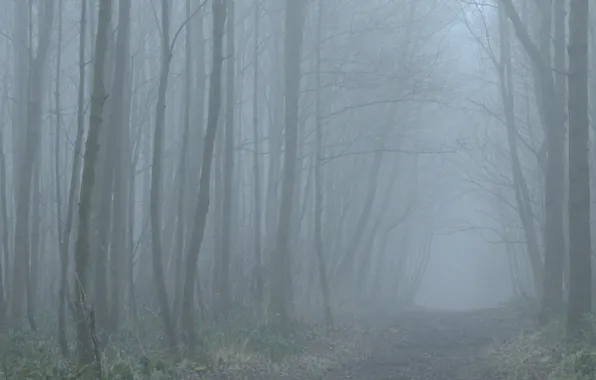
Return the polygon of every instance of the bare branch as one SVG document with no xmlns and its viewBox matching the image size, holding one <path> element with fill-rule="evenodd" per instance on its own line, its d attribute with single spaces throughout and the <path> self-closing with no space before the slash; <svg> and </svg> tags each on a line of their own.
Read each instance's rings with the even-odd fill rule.
<svg viewBox="0 0 596 380">
<path fill-rule="evenodd" d="M 173 39 L 170 45 L 169 51 L 170 55 L 172 53 L 176 43 L 177 39 L 184 28 L 192 19 L 196 15 L 197 15 L 207 2 L 207 0 L 203 0 L 203 1 L 186 19 L 179 27 L 175 34 L 174 35 Z"/>
</svg>

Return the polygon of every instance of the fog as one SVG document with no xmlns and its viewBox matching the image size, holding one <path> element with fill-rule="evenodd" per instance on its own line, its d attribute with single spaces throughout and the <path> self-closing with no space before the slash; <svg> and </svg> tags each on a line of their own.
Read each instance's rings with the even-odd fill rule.
<svg viewBox="0 0 596 380">
<path fill-rule="evenodd" d="M 66 358 L 76 342 L 77 357 L 86 364 L 97 360 L 94 347 L 151 317 L 162 345 L 177 357 L 199 355 L 208 322 L 241 320 L 252 326 L 290 326 L 293 320 L 330 326 L 363 315 L 397 314 L 418 307 L 441 310 L 491 309 L 520 298 L 567 299 L 569 223 L 589 222 L 589 174 L 582 156 L 571 162 L 572 142 L 587 144 L 588 128 L 566 139 L 565 46 L 548 40 L 559 28 L 556 8 L 547 26 L 532 1 L 487 1 L 486 3 L 459 0 L 0 0 L 0 327 L 52 332 Z M 585 202 L 568 217 L 568 201 Z M 533 58 L 549 57 L 557 71 Z"/>
</svg>

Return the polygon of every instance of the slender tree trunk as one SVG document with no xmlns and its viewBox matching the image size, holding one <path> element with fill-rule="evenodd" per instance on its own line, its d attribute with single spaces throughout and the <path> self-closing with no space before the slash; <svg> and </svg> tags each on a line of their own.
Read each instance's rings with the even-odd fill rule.
<svg viewBox="0 0 596 380">
<path fill-rule="evenodd" d="M 107 120 L 106 127 L 102 129 L 99 139 L 99 145 L 104 148 L 99 150 L 96 167 L 96 182 L 99 186 L 92 201 L 92 215 L 91 224 L 92 238 L 91 242 L 92 254 L 95 259 L 94 267 L 94 285 L 91 294 L 95 310 L 98 329 L 101 335 L 102 347 L 107 341 L 105 334 L 109 329 L 109 294 L 110 285 L 108 280 L 110 252 L 114 249 L 111 231 L 112 226 L 113 204 L 115 161 L 115 152 L 118 139 L 113 138 L 112 120 L 113 116 L 112 110 L 113 104 L 117 103 L 122 94 L 113 92 L 110 87 L 109 97 L 103 110 L 102 119 Z M 113 48 L 115 46 L 112 20 L 110 19 L 108 45 L 105 61 L 104 81 L 108 84 L 113 82 L 115 52 Z"/>
<path fill-rule="evenodd" d="M 125 143 L 128 135 L 128 111 L 125 107 L 128 61 L 131 0 L 119 0 L 119 17 L 115 59 L 115 68 L 112 86 L 112 100 L 110 111 L 109 127 L 113 129 L 114 148 L 114 185 L 112 222 L 113 232 L 113 239 L 110 251 L 110 283 L 111 289 L 109 322 L 107 326 L 111 332 L 117 332 L 120 319 L 122 299 L 121 295 L 122 289 L 121 281 L 125 264 L 127 228 L 127 208 L 126 201 L 127 197 L 125 171 L 129 161 L 126 151 Z"/>
<path fill-rule="evenodd" d="M 66 304 L 68 288 L 68 274 L 70 259 L 69 255 L 71 235 L 74 216 L 74 206 L 79 190 L 81 162 L 81 154 L 83 142 L 84 128 L 84 117 L 85 113 L 84 109 L 85 87 L 85 34 L 87 18 L 87 0 L 81 0 L 81 12 L 79 38 L 79 72 L 77 124 L 77 133 L 73 157 L 73 165 L 71 175 L 66 216 L 64 226 L 60 240 L 60 252 L 61 262 L 60 279 L 59 302 L 58 327 L 59 340 L 62 353 L 64 356 L 68 356 L 68 349 L 66 335 Z"/>
<path fill-rule="evenodd" d="M 108 46 L 108 27 L 110 23 L 112 11 L 112 0 L 103 0 L 100 4 L 98 20 L 98 28 L 96 37 L 93 82 L 93 88 L 89 121 L 89 130 L 85 150 L 79 208 L 79 224 L 76 245 L 75 265 L 76 275 L 76 292 L 77 296 L 76 307 L 77 343 L 78 362 L 82 365 L 92 364 L 95 358 L 93 332 L 93 313 L 87 304 L 88 286 L 88 264 L 90 256 L 89 242 L 90 233 L 89 226 L 93 194 L 95 185 L 94 180 L 95 168 L 99 147 L 99 138 L 102 126 L 102 119 L 103 109 L 107 95 L 104 80 L 105 59 Z M 101 376 L 101 363 L 97 362 L 96 376 Z"/>
<path fill-rule="evenodd" d="M 0 219 L 1 231 L 0 229 L 2 257 L 0 255 L 0 334 L 6 326 L 7 308 L 6 289 L 4 285 L 8 280 L 5 275 L 8 271 L 9 256 L 10 252 L 8 241 L 9 237 L 7 202 L 6 162 L 4 151 L 4 124 L 0 124 Z M 4 120 L 6 109 L 8 102 L 8 97 L 6 94 L 2 99 L 0 114 L 0 120 Z"/>
<path fill-rule="evenodd" d="M 554 86 L 547 84 L 546 89 L 553 88 L 554 93 L 543 95 L 543 108 L 542 112 L 546 112 L 544 119 L 549 121 L 546 125 L 547 163 L 547 169 L 545 175 L 545 250 L 543 294 L 541 315 L 543 323 L 563 313 L 563 270 L 565 255 L 565 237 L 563 231 L 563 212 L 565 169 L 565 141 L 566 137 L 565 124 L 565 92 L 566 82 L 564 74 L 555 74 Z M 565 42 L 566 38 L 565 17 L 565 1 L 557 0 L 554 3 L 554 57 L 555 69 L 561 73 L 566 72 L 565 57 Z M 545 43 L 550 47 L 544 50 L 549 52 L 548 58 L 550 63 L 550 49 L 551 39 L 549 33 L 545 33 Z M 542 6 L 550 7 L 550 3 L 546 3 Z M 552 81 L 552 74 L 546 79 Z M 549 18 L 552 12 L 547 12 Z"/>
<path fill-rule="evenodd" d="M 501 0 L 502 8 L 502 13 L 500 17 L 500 29 L 501 41 L 506 41 L 501 46 L 501 61 L 496 63 L 500 77 L 500 90 L 506 117 L 507 133 L 511 157 L 512 169 L 516 200 L 519 214 L 527 244 L 527 251 L 532 271 L 534 288 L 538 297 L 542 298 L 544 277 L 544 269 L 534 223 L 534 214 L 531 204 L 528 187 L 522 170 L 517 147 L 517 136 L 514 106 L 514 97 L 508 28 L 506 23 L 505 14 L 509 17 L 520 40 L 527 42 L 523 45 L 534 60 L 536 54 L 540 56 L 536 47 L 531 43 L 522 23 L 509 0 Z"/>
<path fill-rule="evenodd" d="M 207 126 L 200 176 L 198 197 L 191 242 L 188 249 L 185 272 L 184 294 L 182 306 L 182 325 L 187 335 L 188 356 L 193 357 L 196 352 L 197 339 L 194 324 L 194 296 L 198 259 L 203 239 L 210 202 L 210 182 L 212 161 L 221 103 L 221 84 L 223 57 L 223 40 L 226 18 L 226 0 L 213 0 L 212 6 L 213 16 L 213 61 L 209 92 L 209 102 Z"/>
<path fill-rule="evenodd" d="M 54 167 L 55 169 L 55 177 L 56 207 L 58 240 L 58 248 L 61 260 L 61 265 L 58 318 L 58 339 L 62 357 L 67 358 L 69 353 L 65 328 L 65 297 L 62 293 L 63 288 L 66 289 L 66 286 L 63 287 L 62 281 L 66 279 L 66 273 L 61 273 L 65 264 L 62 257 L 63 253 L 63 242 L 62 242 L 64 230 L 62 217 L 62 194 L 60 174 L 61 162 L 60 164 L 61 130 L 62 123 L 61 114 L 61 105 L 60 88 L 62 48 L 63 0 L 59 0 L 58 5 L 58 49 L 56 57 L 56 76 L 55 99 L 56 114 L 55 143 L 54 149 L 55 157 Z"/>
<path fill-rule="evenodd" d="M 175 247 L 174 251 L 175 259 L 175 274 L 176 272 L 174 303 L 173 308 L 174 322 L 179 323 L 181 311 L 182 292 L 184 281 L 182 274 L 184 251 L 186 247 L 185 243 L 185 231 L 186 227 L 185 208 L 185 191 L 187 184 L 187 165 L 190 134 L 191 112 L 191 104 L 192 100 L 191 91 L 191 86 L 193 82 L 192 59 L 192 22 L 186 26 L 185 67 L 185 71 L 184 103 L 184 125 L 182 139 L 182 144 L 178 171 L 179 185 L 178 196 Z M 186 0 L 186 16 L 190 18 L 191 10 L 190 0 Z"/>
<path fill-rule="evenodd" d="M 321 63 L 323 12 L 323 0 L 318 0 L 318 16 L 316 28 L 316 81 L 317 85 L 315 110 L 316 118 L 315 184 L 314 188 L 315 192 L 315 212 L 314 231 L 315 249 L 318 263 L 319 279 L 319 283 L 323 299 L 325 322 L 328 328 L 334 325 L 330 299 L 330 293 L 323 245 L 322 222 L 323 207 L 322 160 L 323 153 L 322 145 L 323 135 L 321 117 Z"/>
<path fill-rule="evenodd" d="M 296 182 L 298 137 L 298 122 L 299 92 L 301 72 L 301 56 L 306 3 L 301 0 L 287 0 L 285 14 L 285 153 L 283 167 L 283 179 L 275 249 L 272 259 L 271 277 L 272 285 L 270 308 L 271 316 L 282 328 L 286 328 L 290 318 L 289 309 L 291 290 L 291 255 L 290 250 L 291 224 L 293 211 Z"/>
<path fill-rule="evenodd" d="M 225 137 L 223 157 L 223 190 L 222 213 L 221 256 L 219 279 L 219 296 L 217 308 L 219 315 L 224 316 L 229 313 L 231 305 L 230 282 L 230 266 L 232 226 L 233 179 L 234 169 L 234 135 L 235 77 L 235 45 L 234 41 L 235 37 L 234 25 L 235 21 L 235 7 L 234 0 L 227 0 L 226 46 L 227 50 L 226 59 L 226 100 Z"/>
<path fill-rule="evenodd" d="M 14 250 L 19 253 L 15 256 L 11 306 L 13 322 L 17 323 L 21 318 L 23 311 L 23 304 L 26 299 L 25 288 L 21 281 L 28 278 L 31 249 L 30 234 L 30 204 L 34 165 L 39 154 L 39 142 L 41 133 L 42 115 L 42 99 L 46 59 L 49 47 L 54 16 L 54 0 L 45 1 L 43 6 L 44 10 L 39 32 L 39 39 L 37 53 L 32 60 L 30 74 L 28 98 L 26 124 L 26 142 L 24 160 L 19 168 L 19 176 L 17 199 L 17 209 Z"/>
<path fill-rule="evenodd" d="M 569 299 L 567 313 L 567 333 L 572 338 L 579 338 L 588 321 L 584 319 L 591 310 L 591 292 L 592 286 L 591 269 L 590 200 L 590 182 L 588 146 L 589 138 L 588 93 L 588 24 L 589 0 L 570 0 L 569 30 L 570 40 L 568 48 L 569 62 L 569 95 L 568 99 L 569 119 L 569 209 L 570 263 L 570 280 Z"/>
<path fill-rule="evenodd" d="M 356 227 L 352 236 L 346 248 L 346 253 L 340 264 L 337 268 L 335 278 L 339 281 L 339 285 L 343 287 L 347 284 L 354 284 L 355 263 L 356 257 L 358 252 L 367 226 L 371 215 L 377 192 L 377 186 L 380 170 L 384 155 L 382 149 L 378 149 L 374 154 L 372 165 L 369 173 L 365 199 L 362 211 L 358 219 Z"/>
<path fill-rule="evenodd" d="M 31 240 L 30 261 L 27 276 L 27 316 L 31 329 L 36 332 L 37 330 L 35 320 L 37 297 L 37 289 L 39 270 L 40 242 L 41 242 L 40 221 L 40 208 L 41 200 L 40 175 L 41 155 L 42 153 L 40 144 L 41 142 L 41 133 L 37 145 L 38 154 L 37 161 L 34 165 L 33 172 L 33 185 L 30 196 L 31 208 Z"/>
<path fill-rule="evenodd" d="M 168 0 L 162 0 L 162 10 L 161 39 L 162 46 L 161 69 L 156 110 L 155 127 L 153 145 L 153 159 L 151 173 L 150 206 L 152 237 L 153 267 L 156 290 L 169 349 L 174 351 L 175 356 L 179 356 L 177 339 L 170 309 L 165 281 L 163 266 L 162 244 L 161 207 L 162 198 L 161 194 L 162 182 L 163 149 L 165 120 L 166 96 L 171 58 L 170 41 L 170 21 Z"/>
<path fill-rule="evenodd" d="M 254 232 L 255 268 L 254 278 L 256 289 L 256 298 L 260 313 L 262 311 L 264 298 L 264 285 L 262 261 L 262 211 L 261 188 L 261 178 L 259 158 L 260 152 L 259 113 L 259 49 L 260 27 L 260 0 L 255 0 L 254 7 L 254 17 L 255 27 L 253 61 L 253 136 L 254 143 L 253 158 L 254 205 L 254 218 L 255 228 Z"/>
</svg>

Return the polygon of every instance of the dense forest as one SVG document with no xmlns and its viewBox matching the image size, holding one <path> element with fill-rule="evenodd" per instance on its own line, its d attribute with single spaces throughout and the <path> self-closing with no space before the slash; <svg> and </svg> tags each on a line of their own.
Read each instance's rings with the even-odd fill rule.
<svg viewBox="0 0 596 380">
<path fill-rule="evenodd" d="M 594 290 L 592 261 L 591 192 L 596 186 L 595 126 L 589 122 L 596 111 L 596 77 L 590 69 L 596 56 L 596 4 L 579 0 L 0 0 L 0 373 L 8 379 L 87 378 L 131 378 L 158 372 L 181 378 L 180 371 L 209 372 L 234 360 L 224 350 L 238 350 L 283 363 L 324 339 L 345 339 L 358 347 L 355 321 L 393 315 L 419 307 L 421 290 L 443 274 L 448 284 L 464 284 L 456 264 L 477 272 L 476 295 L 489 303 L 529 311 L 537 330 L 565 321 L 566 343 L 588 345 Z M 443 244 L 447 236 L 458 244 L 475 239 L 474 253 Z"/>
</svg>

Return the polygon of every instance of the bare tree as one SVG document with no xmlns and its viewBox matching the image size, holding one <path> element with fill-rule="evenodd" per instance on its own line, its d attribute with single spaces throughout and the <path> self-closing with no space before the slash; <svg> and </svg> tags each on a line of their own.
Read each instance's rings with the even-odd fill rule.
<svg viewBox="0 0 596 380">
<path fill-rule="evenodd" d="M 552 2 L 541 3 L 543 17 L 540 43 L 537 47 L 531 39 L 511 0 L 501 0 L 505 12 L 511 21 L 517 36 L 533 63 L 535 70 L 535 79 L 539 90 L 538 94 L 540 115 L 545 130 L 547 158 L 545 176 L 545 275 L 541 293 L 543 297 L 543 312 L 545 316 L 554 313 L 554 310 L 560 309 L 562 293 L 562 280 L 564 243 L 563 226 L 563 199 L 564 193 L 562 185 L 564 178 L 564 143 L 565 139 L 564 114 L 561 110 L 562 105 L 557 104 L 557 98 L 555 84 L 551 68 L 551 43 L 549 35 L 551 29 L 552 9 Z M 560 30 L 565 25 L 558 15 L 555 27 L 558 38 L 564 38 Z M 564 64 L 561 60 L 560 47 L 556 52 L 558 65 Z"/>
<path fill-rule="evenodd" d="M 209 88 L 209 100 L 207 126 L 201 166 L 198 196 L 191 241 L 187 252 L 185 273 L 184 294 L 182 304 L 182 325 L 187 335 L 188 355 L 193 357 L 198 341 L 196 335 L 194 321 L 194 292 L 198 259 L 203 239 L 210 202 L 210 182 L 212 161 L 221 103 L 221 84 L 223 57 L 223 38 L 227 13 L 226 0 L 214 0 L 212 4 L 213 20 L 213 62 Z"/>
<path fill-rule="evenodd" d="M 54 0 L 44 2 L 39 33 L 38 45 L 36 54 L 32 61 L 27 86 L 27 107 L 25 149 L 25 153 L 19 169 L 17 202 L 17 213 L 15 225 L 15 237 L 14 250 L 19 253 L 15 257 L 11 304 L 11 315 L 15 323 L 19 321 L 23 311 L 23 303 L 26 299 L 25 289 L 30 285 L 29 264 L 31 249 L 30 228 L 31 193 L 33 186 L 33 171 L 39 152 L 42 118 L 42 96 L 44 92 L 45 70 L 55 12 Z M 26 284 L 21 282 L 27 278 Z"/>
<path fill-rule="evenodd" d="M 262 255 L 262 205 L 261 174 L 259 158 L 260 150 L 259 115 L 259 47 L 261 14 L 260 0 L 255 0 L 254 5 L 254 20 L 255 26 L 253 46 L 253 110 L 253 138 L 254 142 L 253 159 L 254 202 L 254 232 L 255 268 L 255 286 L 256 298 L 260 310 L 262 309 L 264 298 L 264 285 Z"/>
<path fill-rule="evenodd" d="M 125 265 L 128 207 L 126 203 L 127 197 L 127 167 L 128 157 L 126 156 L 128 131 L 128 110 L 126 106 L 126 89 L 128 68 L 131 0 L 119 0 L 118 31 L 116 46 L 113 81 L 111 91 L 112 95 L 109 119 L 109 125 L 113 132 L 114 158 L 113 209 L 112 218 L 113 238 L 109 256 L 110 266 L 110 311 L 108 327 L 111 332 L 117 332 L 121 316 L 122 292 L 122 284 L 123 272 Z"/>
<path fill-rule="evenodd" d="M 58 317 L 58 337 L 61 353 L 66 358 L 69 352 L 66 336 L 65 315 L 65 299 L 66 294 L 61 294 L 67 290 L 67 274 L 63 267 L 68 266 L 68 256 L 63 257 L 63 245 L 62 241 L 63 237 L 62 212 L 62 196 L 60 176 L 61 128 L 62 124 L 61 111 L 60 85 L 62 56 L 63 10 L 63 1 L 59 0 L 58 7 L 58 26 L 57 30 L 58 38 L 58 49 L 56 57 L 56 78 L 55 99 L 56 115 L 55 144 L 54 148 L 55 158 L 54 166 L 55 166 L 56 205 L 57 225 L 58 237 L 57 241 L 61 259 L 61 266 L 62 270 L 60 280 L 60 287 Z"/>
<path fill-rule="evenodd" d="M 316 84 L 317 82 L 315 113 L 316 113 L 316 138 L 315 161 L 315 184 L 314 188 L 315 204 L 314 237 L 315 242 L 314 247 L 317 255 L 319 276 L 319 282 L 322 294 L 326 325 L 331 328 L 334 324 L 330 298 L 330 294 L 323 243 L 322 230 L 323 198 L 322 158 L 323 156 L 322 148 L 323 140 L 323 135 L 321 117 L 321 92 L 322 88 L 321 73 L 321 47 L 323 16 L 323 0 L 318 0 L 316 31 Z"/>
<path fill-rule="evenodd" d="M 99 138 L 102 127 L 102 117 L 103 109 L 107 96 L 104 80 L 104 73 L 108 43 L 108 28 L 112 14 L 112 0 L 106 0 L 101 2 L 99 10 L 98 23 L 95 46 L 91 106 L 89 120 L 89 128 L 83 161 L 83 168 L 79 209 L 79 225 L 76 243 L 75 265 L 76 279 L 76 310 L 77 348 L 78 360 L 80 364 L 85 365 L 93 363 L 96 358 L 92 335 L 94 334 L 92 322 L 94 320 L 93 311 L 87 303 L 88 291 L 88 265 L 90 257 L 90 236 L 89 225 L 91 214 L 92 199 L 95 185 L 94 179 L 95 169 L 99 147 Z M 99 366 L 97 375 L 101 377 L 101 370 Z"/>
<path fill-rule="evenodd" d="M 291 293 L 291 249 L 289 244 L 291 233 L 291 224 L 293 212 L 296 177 L 298 138 L 298 121 L 299 95 L 301 72 L 301 57 L 303 34 L 303 27 L 306 9 L 306 4 L 303 0 L 298 1 L 288 0 L 286 4 L 285 17 L 285 38 L 284 43 L 285 57 L 285 150 L 283 168 L 283 178 L 275 249 L 272 259 L 271 276 L 272 286 L 270 308 L 273 319 L 278 321 L 281 327 L 285 328 L 290 318 L 288 305 L 292 302 L 290 297 Z"/>
<path fill-rule="evenodd" d="M 226 84 L 225 137 L 223 157 L 224 161 L 223 166 L 223 185 L 221 243 L 221 255 L 218 290 L 218 311 L 221 316 L 225 315 L 229 313 L 231 304 L 230 283 L 230 261 L 232 242 L 232 216 L 234 160 L 234 138 L 235 90 L 235 64 L 236 60 L 235 55 L 235 7 L 234 0 L 227 0 L 226 49 L 227 49 L 226 60 Z"/>
<path fill-rule="evenodd" d="M 162 182 L 163 151 L 166 105 L 166 96 L 172 52 L 170 45 L 170 11 L 171 5 L 168 0 L 162 0 L 161 5 L 161 64 L 157 103 L 156 108 L 155 126 L 153 144 L 153 154 L 151 172 L 150 206 L 152 239 L 153 268 L 156 290 L 169 349 L 178 356 L 178 346 L 174 323 L 172 319 L 165 281 L 163 266 L 162 225 L 161 202 L 163 201 L 161 196 Z"/>
<path fill-rule="evenodd" d="M 585 316 L 591 311 L 592 272 L 591 261 L 590 208 L 590 173 L 588 149 L 589 133 L 588 98 L 588 26 L 589 4 L 588 0 L 570 0 L 569 29 L 570 40 L 568 48 L 570 74 L 569 79 L 569 95 L 568 99 L 569 119 L 569 219 L 570 256 L 570 281 L 569 298 L 567 312 L 567 334 L 577 340 L 586 324 Z"/>
</svg>

